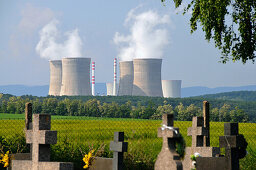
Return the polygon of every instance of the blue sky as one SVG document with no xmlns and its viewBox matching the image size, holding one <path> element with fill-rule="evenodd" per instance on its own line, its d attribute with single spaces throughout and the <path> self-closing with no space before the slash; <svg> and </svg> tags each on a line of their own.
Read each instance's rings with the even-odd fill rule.
<svg viewBox="0 0 256 170">
<path fill-rule="evenodd" d="M 219 63 L 220 58 L 220 54 L 219 50 L 215 48 L 213 43 L 208 43 L 204 38 L 203 32 L 198 30 L 194 34 L 190 34 L 189 23 L 189 15 L 182 16 L 181 13 L 177 15 L 173 7 L 174 3 L 167 3 L 164 7 L 160 0 L 131 0 L 127 1 L 105 0 L 92 1 L 80 0 L 73 1 L 61 0 L 39 0 L 35 1 L 17 0 L 0 0 L 0 26 L 1 30 L 0 35 L 0 85 L 14 84 L 37 85 L 45 85 L 49 83 L 49 67 L 48 60 L 40 57 L 35 49 L 40 37 L 39 32 L 42 28 L 54 18 L 59 21 L 58 29 L 63 33 L 78 28 L 80 37 L 83 42 L 82 49 L 82 55 L 85 57 L 91 57 L 96 63 L 96 82 L 111 82 L 113 79 L 113 58 L 118 55 L 118 49 L 113 40 L 115 33 L 118 32 L 124 35 L 129 34 L 129 30 L 124 23 L 129 11 L 139 6 L 141 11 L 146 11 L 151 10 L 156 12 L 160 15 L 169 15 L 171 21 L 167 28 L 169 33 L 168 38 L 170 42 L 163 51 L 163 56 L 162 79 L 168 79 L 173 80 L 178 79 L 182 80 L 182 87 L 197 86 L 206 86 L 210 87 L 231 86 L 256 85 L 256 79 L 255 77 L 256 69 L 255 65 L 250 62 L 244 65 L 241 62 L 224 64 Z"/>
</svg>

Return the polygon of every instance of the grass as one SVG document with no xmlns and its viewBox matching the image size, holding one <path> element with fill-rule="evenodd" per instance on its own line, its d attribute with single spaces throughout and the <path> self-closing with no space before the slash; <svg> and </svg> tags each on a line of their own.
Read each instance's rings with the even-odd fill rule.
<svg viewBox="0 0 256 170">
<path fill-rule="evenodd" d="M 95 118 L 81 117 L 59 116 L 52 116 L 52 130 L 58 130 L 58 141 L 67 140 L 71 142 L 74 146 L 98 144 L 103 143 L 109 145 L 109 141 L 113 140 L 113 135 L 115 131 L 121 131 L 125 132 L 125 139 L 128 143 L 128 153 L 134 157 L 132 158 L 138 162 L 148 162 L 150 167 L 151 167 L 161 149 L 162 139 L 157 137 L 157 128 L 161 126 L 161 121 L 159 120 L 124 119 L 108 118 Z M 16 134 L 22 134 L 25 126 L 24 123 L 24 115 L 0 114 L 0 136 L 12 136 Z M 248 143 L 251 148 L 256 148 L 256 123 L 239 123 L 239 132 L 244 135 Z M 224 123 L 220 122 L 211 122 L 210 124 L 211 146 L 218 146 L 220 136 L 224 135 Z M 191 146 L 191 137 L 187 136 L 187 128 L 192 126 L 192 122 L 184 121 L 175 121 L 174 126 L 179 128 L 180 132 L 185 139 L 187 146 Z M 18 121 L 14 119 L 18 117 Z"/>
</svg>

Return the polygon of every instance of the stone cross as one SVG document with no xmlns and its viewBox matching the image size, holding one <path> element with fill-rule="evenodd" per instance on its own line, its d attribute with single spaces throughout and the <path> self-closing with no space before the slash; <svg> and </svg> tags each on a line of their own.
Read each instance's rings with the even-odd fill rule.
<svg viewBox="0 0 256 170">
<path fill-rule="evenodd" d="M 201 156 L 206 157 L 213 157 L 219 154 L 220 152 L 220 148 L 216 147 L 209 147 L 210 143 L 210 136 L 209 129 L 210 131 L 209 116 L 209 102 L 205 101 L 203 103 L 203 113 L 204 117 L 193 117 L 192 123 L 192 127 L 189 127 L 188 130 L 187 134 L 188 136 L 192 136 L 192 143 L 191 147 L 186 147 L 186 153 L 185 157 L 183 161 L 183 169 L 186 170 L 190 170 L 192 167 L 192 162 L 189 156 L 194 154 L 195 153 L 199 153 Z"/>
<path fill-rule="evenodd" d="M 202 117 L 193 117 L 192 125 L 193 126 L 188 128 L 188 132 L 187 134 L 188 136 L 192 136 L 192 147 L 198 147 L 203 146 L 204 142 L 204 136 L 208 135 L 207 134 L 207 130 L 204 126 L 204 118 Z"/>
<path fill-rule="evenodd" d="M 232 170 L 239 170 L 239 159 L 240 159 L 246 156 L 246 149 L 248 144 L 244 138 L 244 136 L 238 134 L 239 130 L 238 129 L 238 123 L 225 123 L 224 126 L 224 136 L 220 136 L 219 140 L 219 144 L 221 148 L 224 147 L 225 149 L 225 156 L 229 161 L 227 167 Z"/>
<path fill-rule="evenodd" d="M 124 132 L 115 132 L 114 135 L 114 141 L 111 141 L 110 144 L 110 150 L 113 151 L 113 170 L 122 170 L 124 169 L 123 158 L 123 153 L 126 152 L 127 152 L 128 144 L 127 142 L 124 142 Z"/>
<path fill-rule="evenodd" d="M 224 147 L 225 149 L 225 157 L 210 157 L 212 158 L 200 157 L 196 158 L 196 169 L 199 170 L 206 170 L 204 169 L 211 170 L 217 170 L 215 169 L 222 170 L 239 170 L 239 159 L 244 158 L 246 155 L 246 149 L 248 144 L 244 138 L 244 136 L 238 134 L 238 123 L 225 123 L 224 126 L 224 136 L 220 136 L 219 139 L 219 143 L 220 147 Z"/>
<path fill-rule="evenodd" d="M 32 128 L 32 103 L 28 103 L 30 102 L 26 103 L 25 108 L 25 126 L 26 130 L 31 130 Z"/>
<path fill-rule="evenodd" d="M 176 151 L 176 140 L 180 137 L 179 130 L 178 128 L 173 128 L 173 121 L 174 117 L 173 114 L 164 114 L 162 117 L 163 127 L 158 128 L 158 137 L 162 137 L 163 139 L 163 143 L 161 152 L 159 154 L 155 163 L 155 170 L 167 170 L 171 169 L 182 170 L 182 166 L 179 155 L 178 154 Z"/>
<path fill-rule="evenodd" d="M 52 131 L 50 130 L 51 126 L 51 116 L 46 114 L 35 114 L 34 113 L 33 118 L 32 130 L 27 130 L 26 133 L 26 143 L 32 144 L 32 161 L 30 160 L 13 160 L 12 163 L 12 169 L 17 170 L 69 170 L 73 169 L 73 164 L 71 163 L 53 162 L 49 162 L 50 160 L 50 144 L 56 144 L 57 142 L 57 131 Z"/>
</svg>

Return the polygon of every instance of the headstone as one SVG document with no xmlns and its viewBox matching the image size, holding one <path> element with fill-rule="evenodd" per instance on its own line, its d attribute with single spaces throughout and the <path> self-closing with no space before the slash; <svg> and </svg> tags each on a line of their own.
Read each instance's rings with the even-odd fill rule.
<svg viewBox="0 0 256 170">
<path fill-rule="evenodd" d="M 239 170 L 239 159 L 244 158 L 246 154 L 246 149 L 248 144 L 244 138 L 244 136 L 238 134 L 238 123 L 225 123 L 224 126 L 224 136 L 220 136 L 219 139 L 219 144 L 221 148 L 225 147 L 225 157 L 215 157 L 211 158 L 201 157 L 196 158 L 196 169 L 199 170 L 206 170 L 204 169 L 211 170 L 217 170 L 215 169 L 222 170 Z"/>
<path fill-rule="evenodd" d="M 26 142 L 30 144 L 32 144 L 32 160 L 12 160 L 12 169 L 15 170 L 69 170 L 73 169 L 73 164 L 71 163 L 57 162 L 49 162 L 50 160 L 50 144 L 56 144 L 57 142 L 57 131 L 52 131 L 50 130 L 51 124 L 51 116 L 46 114 L 34 114 L 33 117 L 33 122 L 32 129 L 26 131 Z"/>
<path fill-rule="evenodd" d="M 115 132 L 114 135 L 114 141 L 111 141 L 110 144 L 110 150 L 113 151 L 113 158 L 110 158 L 96 157 L 94 161 L 93 162 L 93 166 L 89 169 L 92 170 L 124 170 L 123 157 L 124 152 L 127 152 L 128 144 L 127 142 L 124 142 L 124 132 Z"/>
<path fill-rule="evenodd" d="M 209 132 L 210 128 L 209 121 L 209 102 L 205 101 L 203 103 L 203 113 L 204 117 L 193 117 L 192 123 L 192 127 L 188 127 L 188 136 L 192 136 L 192 143 L 191 147 L 186 147 L 186 151 L 185 152 L 186 154 L 183 161 L 182 160 L 184 170 L 191 170 L 192 167 L 193 169 L 192 161 L 190 157 L 190 156 L 196 154 L 194 153 L 198 153 L 203 157 L 215 157 L 215 156 L 220 154 L 220 148 L 216 147 L 209 147 L 210 145 L 210 139 Z"/>
<path fill-rule="evenodd" d="M 176 151 L 176 140 L 180 137 L 179 130 L 178 128 L 173 128 L 173 121 L 174 117 L 173 114 L 164 114 L 162 117 L 162 127 L 160 128 L 158 128 L 158 137 L 162 137 L 163 139 L 163 143 L 161 152 L 159 154 L 155 163 L 155 170 L 171 170 L 169 169 L 176 170 L 182 170 L 182 164 L 180 160 L 180 158 L 177 152 Z"/>
</svg>

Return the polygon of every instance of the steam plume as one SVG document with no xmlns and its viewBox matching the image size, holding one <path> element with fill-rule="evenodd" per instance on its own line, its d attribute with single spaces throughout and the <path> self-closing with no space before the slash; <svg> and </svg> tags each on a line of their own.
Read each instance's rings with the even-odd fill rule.
<svg viewBox="0 0 256 170">
<path fill-rule="evenodd" d="M 170 22 L 170 17 L 167 15 L 160 16 L 157 12 L 150 10 L 136 15 L 135 12 L 136 9 L 134 9 L 129 12 L 125 21 L 125 24 L 129 26 L 130 35 L 125 36 L 120 34 L 119 32 L 116 32 L 114 38 L 114 43 L 119 46 L 119 55 L 120 60 L 126 61 L 130 61 L 134 58 L 162 58 L 163 54 L 164 47 L 169 43 L 168 36 L 168 31 L 166 27 Z"/>
<path fill-rule="evenodd" d="M 58 43 L 59 38 L 61 38 L 61 34 L 59 30 L 57 28 L 58 20 L 55 19 L 51 21 L 51 22 L 44 26 L 40 32 L 40 40 L 37 45 L 36 47 L 36 51 L 40 56 L 40 57 L 53 60 L 54 59 L 60 59 L 64 57 L 81 57 L 82 41 L 80 37 L 79 36 L 78 29 L 75 29 L 71 31 L 64 33 L 64 35 L 66 39 L 63 43 L 60 42 Z"/>
</svg>

